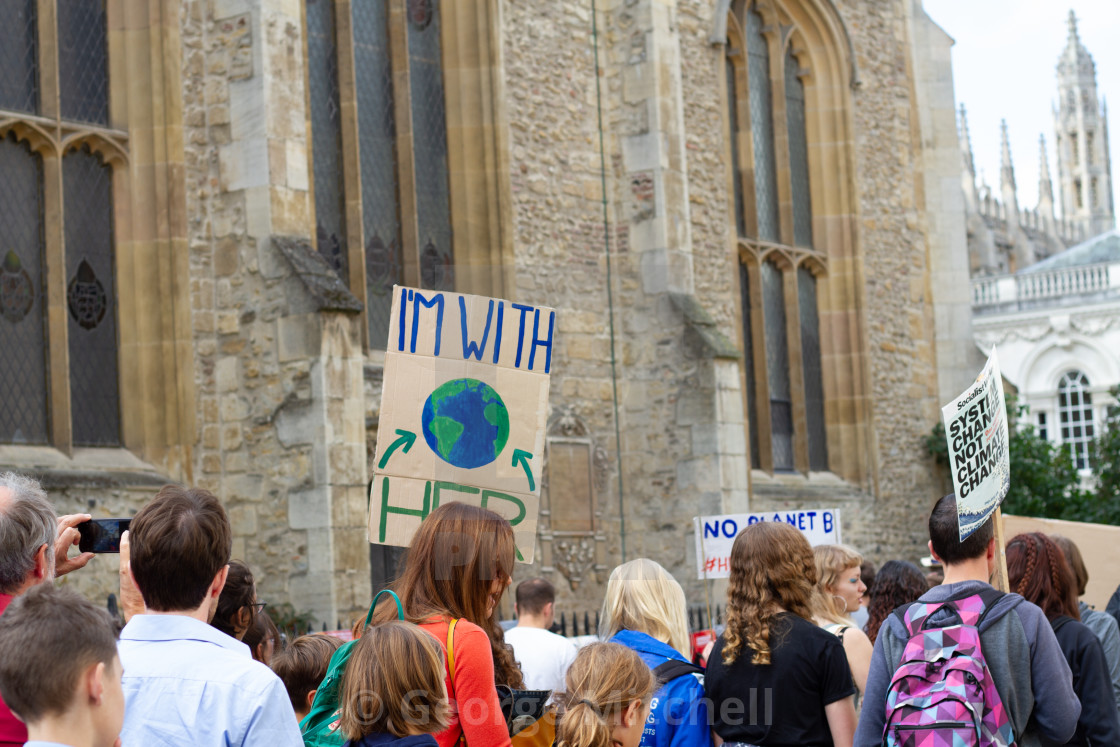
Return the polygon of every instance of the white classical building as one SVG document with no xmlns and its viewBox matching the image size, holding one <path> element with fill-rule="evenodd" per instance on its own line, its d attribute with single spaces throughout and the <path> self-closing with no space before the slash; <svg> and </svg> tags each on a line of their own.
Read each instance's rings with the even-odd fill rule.
<svg viewBox="0 0 1120 747">
<path fill-rule="evenodd" d="M 974 338 L 985 354 L 996 345 L 1004 378 L 1017 388 L 1021 403 L 1028 405 L 1030 420 L 1049 441 L 1069 445 L 1072 457 L 1080 468 L 1088 468 L 1088 443 L 1098 434 L 1109 405 L 1115 401 L 1108 391 L 1120 383 L 1120 231 L 1108 231 L 1011 275 L 973 279 Z"/>
</svg>

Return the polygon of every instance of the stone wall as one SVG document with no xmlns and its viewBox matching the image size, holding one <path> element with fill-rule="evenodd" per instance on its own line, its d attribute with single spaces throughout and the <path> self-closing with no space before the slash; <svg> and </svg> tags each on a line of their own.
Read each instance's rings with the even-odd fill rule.
<svg viewBox="0 0 1120 747">
<path fill-rule="evenodd" d="M 829 434 L 861 442 L 836 473 L 773 475 L 747 469 L 737 261 L 731 227 L 723 46 L 711 43 L 716 0 L 601 0 L 595 19 L 586 0 L 528 3 L 505 0 L 498 14 L 507 118 L 509 197 L 502 206 L 513 249 L 508 298 L 553 306 L 559 313 L 551 395 L 552 421 L 590 441 L 598 528 L 576 586 L 557 567 L 554 552 L 516 571 L 515 582 L 545 571 L 560 589 L 560 609 L 597 610 L 607 572 L 624 556 L 656 558 L 682 582 L 692 603 L 705 599 L 695 571 L 691 518 L 697 514 L 802 506 L 840 506 L 845 538 L 877 560 L 924 555 L 922 515 L 940 486 L 922 442 L 938 416 L 941 341 L 934 310 L 941 299 L 930 226 L 958 230 L 929 213 L 955 209 L 930 198 L 919 173 L 927 164 L 924 88 L 917 83 L 913 0 L 836 0 L 861 84 L 834 100 L 849 102 L 835 147 L 852 173 L 822 223 L 846 253 L 829 270 L 846 282 L 830 285 L 830 332 L 845 339 L 851 402 L 830 411 L 844 427 Z M 361 349 L 361 319 L 345 288 L 332 287 L 314 260 L 309 189 L 301 4 L 276 0 L 186 0 L 180 8 L 190 311 L 197 432 L 181 476 L 129 463 L 127 478 L 99 479 L 119 467 L 92 469 L 93 476 L 57 484 L 59 509 L 76 511 L 93 501 L 98 513 L 134 511 L 169 476 L 209 488 L 225 500 L 235 531 L 235 553 L 258 573 L 261 598 L 314 612 L 317 624 L 346 622 L 369 600 L 369 559 L 364 535 L 367 481 L 380 399 L 381 361 Z M 115 568 L 98 558 L 98 568 L 71 581 L 97 597 L 113 589 Z"/>
</svg>

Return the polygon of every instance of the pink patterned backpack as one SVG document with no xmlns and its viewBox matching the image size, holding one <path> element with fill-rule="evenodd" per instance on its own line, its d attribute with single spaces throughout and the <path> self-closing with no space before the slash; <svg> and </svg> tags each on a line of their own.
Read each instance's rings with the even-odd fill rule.
<svg viewBox="0 0 1120 747">
<path fill-rule="evenodd" d="M 1016 744 L 1009 718 L 989 671 L 981 647 L 979 627 L 985 615 L 1004 594 L 992 589 L 940 602 L 917 602 L 896 612 L 905 625 L 909 638 L 887 693 L 883 744 L 892 747 L 1010 747 Z"/>
</svg>

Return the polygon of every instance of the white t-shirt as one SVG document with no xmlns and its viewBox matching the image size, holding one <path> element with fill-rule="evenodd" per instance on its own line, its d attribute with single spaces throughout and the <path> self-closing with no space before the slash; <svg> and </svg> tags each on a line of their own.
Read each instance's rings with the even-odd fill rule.
<svg viewBox="0 0 1120 747">
<path fill-rule="evenodd" d="M 520 663 L 526 689 L 560 692 L 566 690 L 564 679 L 567 670 L 576 657 L 578 651 L 576 645 L 564 637 L 543 629 L 523 626 L 518 626 L 505 631 L 505 641 L 513 647 L 516 659 Z"/>
</svg>

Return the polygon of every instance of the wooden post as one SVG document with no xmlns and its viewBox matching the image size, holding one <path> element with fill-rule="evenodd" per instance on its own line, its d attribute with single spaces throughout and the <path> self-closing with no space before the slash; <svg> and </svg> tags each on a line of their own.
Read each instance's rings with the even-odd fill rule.
<svg viewBox="0 0 1120 747">
<path fill-rule="evenodd" d="M 993 570 L 992 585 L 997 589 L 1004 592 L 1010 591 L 1009 586 L 1005 550 L 1004 530 L 1001 507 L 997 507 L 993 517 L 995 548 L 995 566 Z"/>
</svg>

